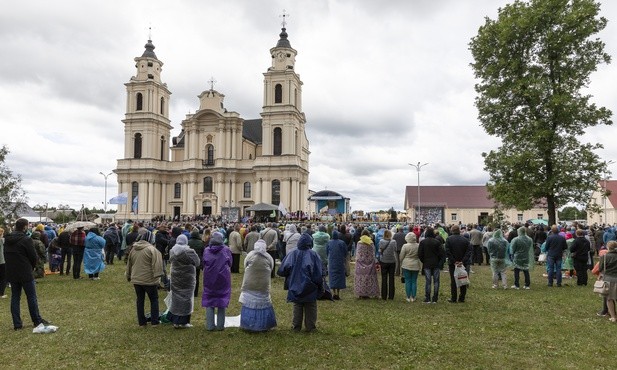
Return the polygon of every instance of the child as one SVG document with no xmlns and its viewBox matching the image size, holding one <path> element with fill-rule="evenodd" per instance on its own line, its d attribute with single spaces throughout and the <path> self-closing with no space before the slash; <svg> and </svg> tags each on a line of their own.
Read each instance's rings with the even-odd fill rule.
<svg viewBox="0 0 617 370">
<path fill-rule="evenodd" d="M 219 232 L 214 232 L 211 236 L 209 246 L 204 250 L 203 259 L 203 286 L 202 307 L 206 307 L 206 330 L 211 331 L 216 330 L 220 331 L 224 330 L 225 316 L 225 309 L 229 305 L 231 293 L 231 271 L 232 257 L 230 249 L 224 243 L 224 236 Z M 214 318 L 215 308 L 218 308 L 217 312 L 216 327 Z"/>
<path fill-rule="evenodd" d="M 285 286 L 288 290 L 287 299 L 288 302 L 293 302 L 293 308 L 292 329 L 295 331 L 300 331 L 302 327 L 302 322 L 304 317 L 305 327 L 306 331 L 310 332 L 316 329 L 317 313 L 317 300 L 324 290 L 324 284 L 322 274 L 322 263 L 318 254 L 311 249 L 313 245 L 313 239 L 309 234 L 303 233 L 297 243 L 297 248 L 285 256 L 277 273 L 280 276 L 285 277 Z"/>
<path fill-rule="evenodd" d="M 61 250 L 58 245 L 58 238 L 56 237 L 50 243 L 50 245 L 48 249 L 48 252 L 50 256 L 50 260 L 49 264 L 51 273 L 52 272 L 58 272 L 60 269 L 60 263 L 62 259 L 61 252 Z"/>
</svg>

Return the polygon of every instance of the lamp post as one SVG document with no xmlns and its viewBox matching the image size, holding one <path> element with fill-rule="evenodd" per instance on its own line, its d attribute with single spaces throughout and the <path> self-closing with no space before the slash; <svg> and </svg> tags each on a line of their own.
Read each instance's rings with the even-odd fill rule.
<svg viewBox="0 0 617 370">
<path fill-rule="evenodd" d="M 420 172 L 421 168 L 429 164 L 427 163 L 421 164 L 421 162 L 417 162 L 417 164 L 413 164 L 409 163 L 409 165 L 417 169 L 417 199 L 418 205 L 415 219 L 415 223 L 417 224 L 419 223 L 420 203 L 421 205 L 420 198 Z"/>
<path fill-rule="evenodd" d="M 609 174 L 605 174 L 604 179 L 604 192 L 603 197 L 604 197 L 603 201 L 604 209 L 604 223 L 608 222 L 607 221 L 607 209 L 606 205 L 607 201 L 607 194 L 606 196 L 607 188 L 607 175 Z M 611 164 L 615 163 L 615 161 L 611 160 L 609 160 L 606 164 L 607 167 Z"/>
<path fill-rule="evenodd" d="M 105 185 L 104 200 L 104 207 L 105 215 L 107 212 L 107 182 L 108 176 L 112 175 L 113 173 L 114 172 L 107 173 L 109 174 L 105 174 L 102 172 L 98 172 L 104 177 L 105 181 Z"/>
</svg>

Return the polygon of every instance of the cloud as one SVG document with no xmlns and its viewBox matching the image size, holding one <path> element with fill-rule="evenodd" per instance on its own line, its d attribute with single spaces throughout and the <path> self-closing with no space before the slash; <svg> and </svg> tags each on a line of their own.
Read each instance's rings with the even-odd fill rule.
<svg viewBox="0 0 617 370">
<path fill-rule="evenodd" d="M 216 89 L 225 95 L 225 107 L 247 119 L 259 118 L 263 101 L 263 74 L 271 64 L 269 50 L 277 44 L 283 8 L 289 15 L 287 29 L 292 47 L 297 50 L 296 69 L 303 81 L 303 110 L 307 118 L 306 130 L 310 146 L 310 189 L 317 191 L 327 188 L 350 198 L 353 210 L 402 209 L 406 185 L 416 185 L 417 173 L 408 163 L 429 163 L 421 172 L 421 184 L 432 185 L 484 184 L 488 179 L 480 153 L 499 147 L 499 140 L 484 133 L 477 119 L 469 42 L 487 16 L 494 18 L 508 0 L 467 0 L 463 1 L 395 0 L 385 2 L 351 0 L 290 2 L 279 0 L 233 0 L 220 2 L 143 0 L 88 3 L 88 17 L 84 17 L 84 3 L 73 0 L 52 2 L 42 0 L 10 3 L 0 13 L 0 42 L 3 46 L 3 57 L 0 61 L 0 107 L 3 113 L 3 141 L 11 150 L 6 163 L 21 176 L 32 203 L 68 203 L 74 207 L 101 205 L 105 182 L 99 172 L 109 172 L 124 153 L 125 84 L 135 72 L 134 59 L 142 54 L 150 31 L 158 58 L 164 62 L 162 79 L 171 91 L 170 116 L 174 136 L 178 134 L 185 115 L 198 109 L 197 95 L 209 87 L 208 79 L 216 78 Z M 593 74 L 589 92 L 597 104 L 614 110 L 616 69 L 612 63 Z M 601 13 L 611 21 L 601 35 L 610 54 L 617 55 L 617 3 L 604 2 Z M 610 143 L 616 129 L 612 126 L 589 129 L 583 139 L 606 143 L 600 154 L 605 159 L 617 158 L 617 148 Z M 118 190 L 114 175 L 108 181 L 108 198 Z"/>
</svg>

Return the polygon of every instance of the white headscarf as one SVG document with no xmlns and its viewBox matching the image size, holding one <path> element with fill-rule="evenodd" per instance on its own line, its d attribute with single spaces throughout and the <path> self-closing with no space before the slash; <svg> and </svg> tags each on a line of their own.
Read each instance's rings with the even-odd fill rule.
<svg viewBox="0 0 617 370">
<path fill-rule="evenodd" d="M 254 250 L 257 253 L 264 255 L 264 256 L 269 255 L 266 250 L 267 246 L 265 241 L 263 239 L 259 239 L 255 242 L 254 247 L 253 251 Z"/>
</svg>

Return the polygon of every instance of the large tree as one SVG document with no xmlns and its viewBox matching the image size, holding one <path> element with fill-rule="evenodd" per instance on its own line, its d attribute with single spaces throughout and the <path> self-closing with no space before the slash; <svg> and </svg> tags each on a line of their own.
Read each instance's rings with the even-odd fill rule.
<svg viewBox="0 0 617 370">
<path fill-rule="evenodd" d="M 0 150 L 0 225 L 4 225 L 8 219 L 12 219 L 16 217 L 19 210 L 25 203 L 26 199 L 25 193 L 21 187 L 21 177 L 18 175 L 14 175 L 5 162 L 6 157 L 9 152 L 8 147 L 4 146 Z"/>
<path fill-rule="evenodd" d="M 479 82 L 475 86 L 477 96 L 475 101 L 481 124 L 487 133 L 502 138 L 500 148 L 483 154 L 485 167 L 490 177 L 487 186 L 492 197 L 503 207 L 514 207 L 520 210 L 531 209 L 538 200 L 546 201 L 550 223 L 555 224 L 556 207 L 572 202 L 586 204 L 606 168 L 606 164 L 594 151 L 603 147 L 598 143 L 583 143 L 580 138 L 588 127 L 612 124 L 610 110 L 595 105 L 584 91 L 589 86 L 591 73 L 602 63 L 610 63 L 610 56 L 604 52 L 604 43 L 594 36 L 606 26 L 608 20 L 599 16 L 600 5 L 592 0 L 532 0 L 515 2 L 499 9 L 497 20 L 487 18 L 469 45 L 474 61 L 471 65 Z"/>
</svg>

